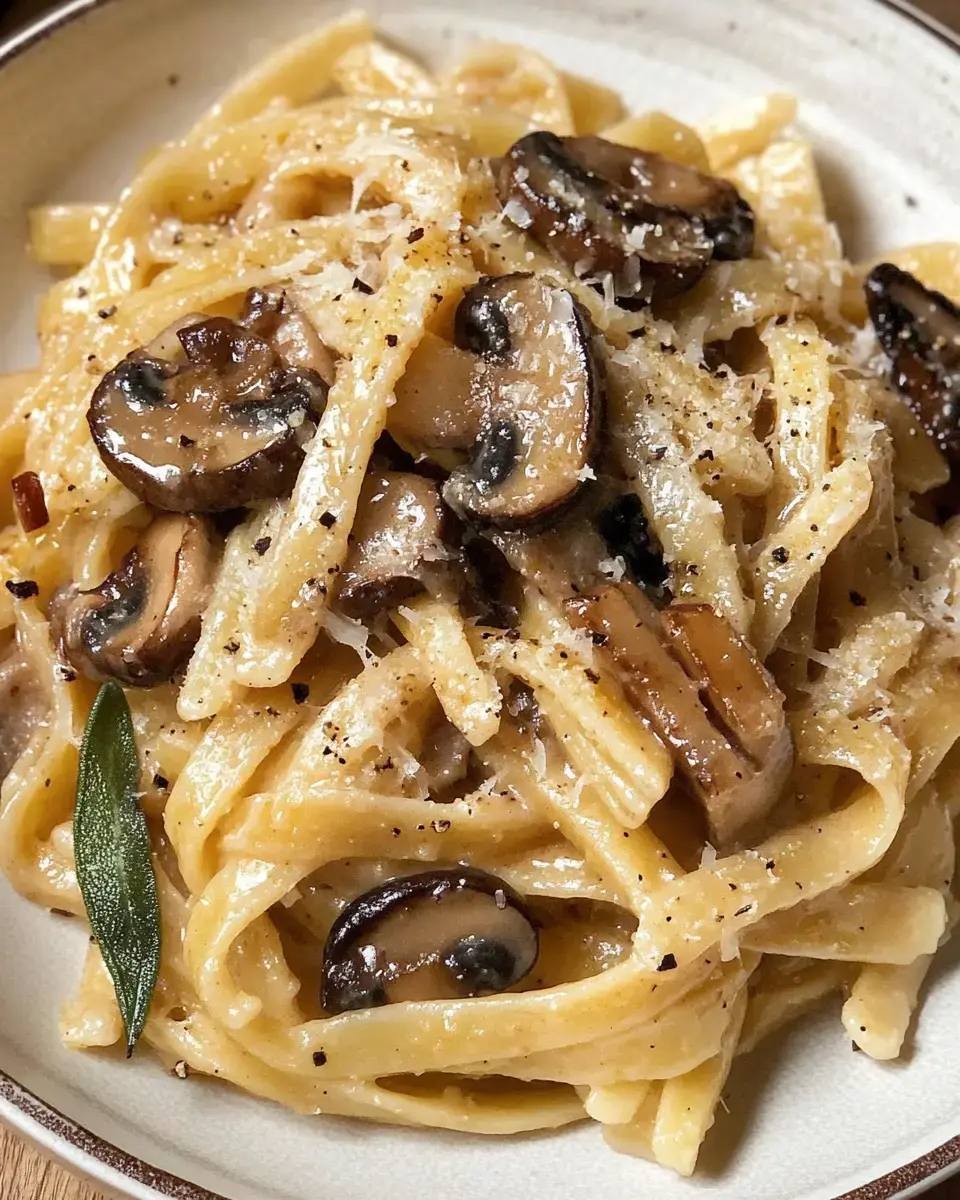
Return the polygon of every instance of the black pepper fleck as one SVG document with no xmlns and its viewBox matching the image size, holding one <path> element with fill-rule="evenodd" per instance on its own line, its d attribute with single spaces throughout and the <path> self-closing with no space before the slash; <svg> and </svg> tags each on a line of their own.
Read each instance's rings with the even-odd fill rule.
<svg viewBox="0 0 960 1200">
<path fill-rule="evenodd" d="M 38 584 L 32 580 L 23 580 L 21 581 L 6 581 L 5 585 L 8 591 L 16 598 L 20 600 L 25 600 L 37 596 L 39 592 Z"/>
</svg>

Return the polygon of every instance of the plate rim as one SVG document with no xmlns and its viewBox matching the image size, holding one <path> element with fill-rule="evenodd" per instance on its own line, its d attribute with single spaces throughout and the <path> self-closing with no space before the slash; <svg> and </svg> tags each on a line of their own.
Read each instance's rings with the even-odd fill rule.
<svg viewBox="0 0 960 1200">
<path fill-rule="evenodd" d="M 58 1110 L 0 1069 L 0 1123 L 34 1144 L 67 1169 L 93 1181 L 150 1200 L 229 1200 L 223 1196 L 125 1151 Z M 960 1172 L 960 1133 L 937 1147 L 867 1183 L 839 1195 L 834 1200 L 906 1200 Z M 118 0 L 64 0 L 36 19 L 0 38 L 0 71 L 70 23 Z M 912 23 L 960 55 L 960 32 L 917 8 L 911 0 L 871 0 Z M 130 1184 L 137 1186 L 138 1193 L 130 1192 Z"/>
</svg>

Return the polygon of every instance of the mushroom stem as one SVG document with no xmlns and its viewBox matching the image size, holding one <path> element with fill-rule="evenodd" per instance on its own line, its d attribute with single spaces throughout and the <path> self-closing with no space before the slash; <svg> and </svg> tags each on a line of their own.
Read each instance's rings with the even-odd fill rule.
<svg viewBox="0 0 960 1200">
<path fill-rule="evenodd" d="M 783 710 L 783 698 L 772 679 L 724 619 L 705 606 L 678 606 L 659 614 L 640 589 L 622 583 L 567 602 L 566 609 L 573 626 L 590 630 L 617 670 L 627 697 L 674 755 L 704 811 L 715 844 L 726 845 L 765 816 L 777 798 L 792 765 L 792 745 Z"/>
</svg>

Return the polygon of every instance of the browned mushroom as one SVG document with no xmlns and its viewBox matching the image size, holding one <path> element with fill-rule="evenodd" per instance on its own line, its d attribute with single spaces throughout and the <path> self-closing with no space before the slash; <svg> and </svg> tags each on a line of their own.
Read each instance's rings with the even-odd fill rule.
<svg viewBox="0 0 960 1200">
<path fill-rule="evenodd" d="M 94 393 L 88 415 L 91 433 L 107 468 L 138 497 L 156 508 L 177 512 L 218 512 L 284 494 L 291 488 L 326 401 L 332 360 L 305 317 L 280 295 L 252 291 L 241 324 L 224 317 L 191 316 L 170 327 L 148 347 L 135 350 L 104 376 Z"/>
<path fill-rule="evenodd" d="M 723 619 L 706 606 L 675 606 L 659 614 L 639 590 L 623 583 L 568 602 L 567 612 L 574 626 L 590 629 L 617 670 L 627 697 L 674 754 L 706 816 L 712 838 L 717 845 L 728 845 L 744 830 L 759 823 L 775 802 L 792 765 L 792 745 L 783 710 L 783 697 L 762 665 Z"/>
<path fill-rule="evenodd" d="M 446 545 L 449 523 L 436 484 L 418 475 L 404 472 L 372 472 L 365 481 L 361 493 L 352 547 L 340 579 L 339 604 L 344 613 L 353 618 L 367 619 L 425 591 L 441 589 L 458 554 Z"/>
<path fill-rule="evenodd" d="M 521 981 L 535 965 L 539 950 L 538 931 L 522 898 L 503 880 L 474 868 L 460 867 L 393 879 L 368 891 L 350 903 L 333 924 L 324 947 L 322 1005 L 330 1013 L 381 1006 L 393 1002 L 482 996 L 504 991 Z"/>
<path fill-rule="evenodd" d="M 566 150 L 590 172 L 654 206 L 699 219 L 713 244 L 713 258 L 720 260 L 732 260 L 750 257 L 754 245 L 755 221 L 753 210 L 729 181 L 703 173 L 688 165 L 677 163 L 657 153 L 639 151 L 595 136 L 562 139 Z"/>
<path fill-rule="evenodd" d="M 534 132 L 523 137 L 512 146 L 497 167 L 497 191 L 506 216 L 573 269 L 578 276 L 610 275 L 617 300 L 628 305 L 671 298 L 693 287 L 703 275 L 714 254 L 714 243 L 699 216 L 650 202 L 636 183 L 630 187 L 587 166 L 576 152 L 578 142 L 589 143 L 590 161 L 605 166 L 617 147 L 601 156 L 594 145 L 599 139 L 562 139 L 549 132 Z M 617 176 L 625 177 L 617 157 Z"/>
<path fill-rule="evenodd" d="M 941 293 L 928 289 L 913 276 L 888 262 L 873 268 L 865 282 L 867 305 L 879 341 L 892 363 L 892 384 L 955 470 L 960 467 L 960 308 Z"/>
<path fill-rule="evenodd" d="M 470 522 L 507 529 L 540 526 L 558 516 L 572 502 L 586 480 L 594 477 L 592 466 L 603 405 L 604 381 L 589 318 L 568 292 L 525 274 L 483 279 L 466 293 L 456 313 L 456 343 L 476 356 L 471 388 L 482 396 L 483 418 L 467 464 L 453 472 L 444 489 L 444 499 Z"/>
<path fill-rule="evenodd" d="M 318 374 L 328 388 L 334 383 L 335 367 L 333 355 L 323 342 L 313 324 L 282 288 L 274 286 L 263 289 L 253 288 L 246 293 L 240 323 L 273 346 L 285 367 Z"/>
<path fill-rule="evenodd" d="M 118 568 L 96 588 L 82 593 L 72 586 L 59 592 L 52 602 L 50 616 L 63 656 L 77 669 L 96 679 L 115 679 L 126 685 L 149 687 L 170 680 L 188 659 L 200 634 L 201 617 L 208 600 L 219 549 L 217 534 L 210 522 L 195 516 L 158 516 Z"/>
</svg>

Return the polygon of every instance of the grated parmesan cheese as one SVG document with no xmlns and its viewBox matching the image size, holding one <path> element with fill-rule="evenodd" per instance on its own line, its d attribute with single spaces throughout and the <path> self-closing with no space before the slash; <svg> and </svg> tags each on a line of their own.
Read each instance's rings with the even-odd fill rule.
<svg viewBox="0 0 960 1200">
<path fill-rule="evenodd" d="M 536 775 L 540 778 L 544 778 L 546 774 L 546 769 L 547 765 L 545 745 L 540 738 L 534 738 L 534 747 L 533 752 L 526 755 Z"/>
<path fill-rule="evenodd" d="M 371 661 L 374 656 L 368 648 L 369 631 L 359 620 L 355 620 L 328 608 L 323 614 L 322 627 L 332 640 L 352 648 L 365 663 Z"/>
<path fill-rule="evenodd" d="M 614 582 L 618 582 L 622 581 L 626 574 L 626 563 L 622 556 L 618 555 L 612 558 L 601 560 L 598 565 L 600 572 Z"/>
<path fill-rule="evenodd" d="M 502 216 L 521 229 L 527 229 L 532 225 L 533 219 L 529 212 L 518 202 L 514 200 L 510 200 L 503 208 L 502 212 Z"/>
<path fill-rule="evenodd" d="M 740 957 L 739 935 L 737 931 L 726 927 L 721 931 L 720 944 L 721 961 L 726 962 L 731 961 Z"/>
</svg>

